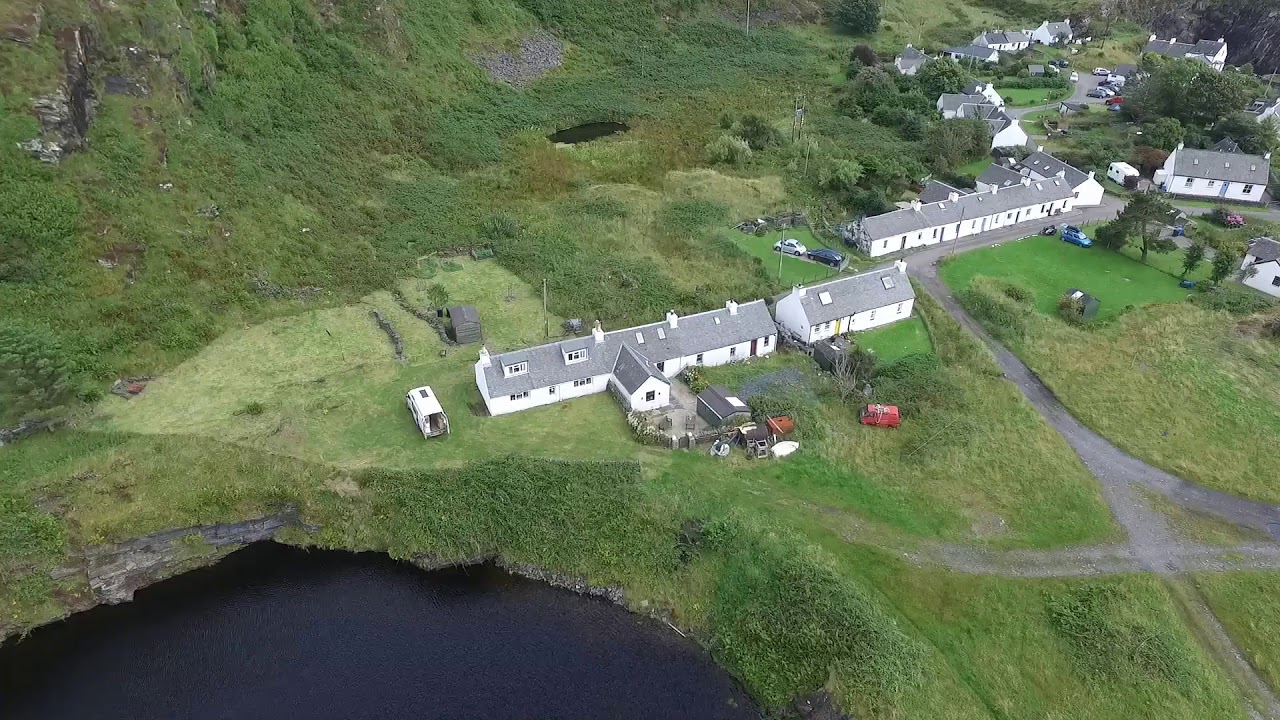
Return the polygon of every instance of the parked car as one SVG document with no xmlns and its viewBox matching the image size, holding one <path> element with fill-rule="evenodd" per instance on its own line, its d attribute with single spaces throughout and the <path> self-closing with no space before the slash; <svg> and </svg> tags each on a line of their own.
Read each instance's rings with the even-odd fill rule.
<svg viewBox="0 0 1280 720">
<path fill-rule="evenodd" d="M 1109 76 L 1112 72 L 1106 68 L 1097 67 L 1092 70 L 1092 75 L 1097 76 Z"/>
<path fill-rule="evenodd" d="M 798 257 L 804 257 L 807 252 L 806 247 L 796 239 L 792 238 L 788 238 L 775 243 L 773 250 L 776 252 L 780 252 Z"/>
<path fill-rule="evenodd" d="M 1120 112 L 1124 107 L 1120 104 L 1109 104 L 1106 109 L 1111 112 Z"/>
<path fill-rule="evenodd" d="M 1056 225 L 1050 225 L 1042 228 L 1041 234 L 1045 236 L 1052 236 L 1057 234 L 1058 230 Z"/>
<path fill-rule="evenodd" d="M 1062 59 L 1050 61 L 1050 65 L 1061 68 L 1066 68 L 1070 66 L 1070 64 L 1066 59 Z"/>
<path fill-rule="evenodd" d="M 898 428 L 900 424 L 900 411 L 897 405 L 870 404 L 864 407 L 860 415 L 860 421 L 862 425 L 890 428 Z"/>
<path fill-rule="evenodd" d="M 1066 242 L 1076 245 L 1082 248 L 1088 248 L 1092 246 L 1092 241 L 1078 226 L 1068 225 L 1063 228 L 1061 234 L 1061 239 Z"/>
<path fill-rule="evenodd" d="M 1078 72 L 1073 71 L 1069 76 L 1070 81 L 1074 83 L 1079 82 L 1079 76 Z"/>
<path fill-rule="evenodd" d="M 843 255 L 836 251 L 826 248 L 819 248 L 807 253 L 808 258 L 812 260 L 829 266 L 838 268 L 842 266 L 845 259 Z"/>
<path fill-rule="evenodd" d="M 1086 93 L 1087 97 L 1100 99 L 1110 97 L 1109 93 L 1107 92 L 1105 88 L 1096 88 L 1091 90 Z"/>
<path fill-rule="evenodd" d="M 1122 95 L 1117 95 L 1117 96 L 1107 99 L 1106 102 L 1107 105 L 1118 105 L 1122 103 L 1124 99 Z"/>
</svg>

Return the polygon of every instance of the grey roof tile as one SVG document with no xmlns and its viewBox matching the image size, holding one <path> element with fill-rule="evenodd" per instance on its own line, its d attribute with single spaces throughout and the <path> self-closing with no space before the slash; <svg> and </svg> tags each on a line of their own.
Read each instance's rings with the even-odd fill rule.
<svg viewBox="0 0 1280 720">
<path fill-rule="evenodd" d="M 1175 151 L 1175 158 L 1173 174 L 1188 177 L 1202 178 L 1259 185 L 1265 185 L 1270 179 L 1270 160 L 1262 156 L 1239 153 L 1228 153 L 1184 148 Z"/>
<path fill-rule="evenodd" d="M 1004 187 L 1020 184 L 1023 176 L 1018 172 L 1012 169 L 993 163 L 983 170 L 983 171 L 977 178 L 977 182 Z"/>
<path fill-rule="evenodd" d="M 826 322 L 853 315 L 857 313 L 906 301 L 915 298 L 914 290 L 906 274 L 891 268 L 837 279 L 805 288 L 805 296 L 800 298 L 800 303 L 810 324 Z M 826 304 L 822 302 L 825 292 L 832 302 Z"/>
<path fill-rule="evenodd" d="M 698 400 L 705 404 L 716 416 L 723 420 L 739 413 L 750 413 L 749 407 L 732 392 L 723 386 L 711 386 L 697 396 Z M 738 406 L 731 402 L 729 398 L 738 401 Z"/>
<path fill-rule="evenodd" d="M 655 378 L 666 384 L 670 384 L 666 378 L 649 359 L 638 353 L 629 345 L 623 343 L 613 370 L 613 375 L 628 393 L 633 393 L 643 385 L 649 378 Z"/>
<path fill-rule="evenodd" d="M 1251 240 L 1248 248 L 1247 253 L 1254 256 L 1257 262 L 1266 262 L 1276 260 L 1280 260 L 1280 243 L 1269 237 L 1262 237 Z"/>
<path fill-rule="evenodd" d="M 1015 185 L 1000 189 L 996 192 L 975 193 L 961 197 L 958 201 L 924 204 L 918 209 L 908 208 L 862 219 L 862 227 L 872 239 L 887 238 L 958 222 L 964 219 L 974 219 L 1029 206 L 1061 200 L 1074 197 L 1074 191 L 1066 181 L 1055 179 L 1034 181 L 1027 185 Z"/>
<path fill-rule="evenodd" d="M 1029 155 L 1018 164 L 1018 168 L 1025 168 L 1043 178 L 1055 177 L 1060 171 L 1073 189 L 1088 180 L 1088 174 L 1042 151 L 1038 151 Z"/>
<path fill-rule="evenodd" d="M 965 188 L 958 188 L 937 180 L 930 180 L 925 183 L 923 191 L 919 195 L 920 202 L 925 203 L 930 203 L 948 200 L 952 192 L 961 195 L 973 194 L 974 190 Z"/>
</svg>

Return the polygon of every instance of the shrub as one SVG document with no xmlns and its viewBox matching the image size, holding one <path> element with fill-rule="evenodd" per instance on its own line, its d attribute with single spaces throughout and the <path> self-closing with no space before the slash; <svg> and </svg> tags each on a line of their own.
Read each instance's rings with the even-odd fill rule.
<svg viewBox="0 0 1280 720">
<path fill-rule="evenodd" d="M 707 389 L 710 385 L 703 372 L 701 366 L 688 366 L 682 373 L 682 379 L 694 394 L 699 394 Z"/>
<path fill-rule="evenodd" d="M 448 305 L 450 300 L 450 295 L 447 288 L 443 285 L 439 283 L 430 283 L 426 288 L 425 292 L 429 308 L 439 308 Z"/>
<path fill-rule="evenodd" d="M 628 412 L 626 416 L 627 421 L 632 431 L 634 439 L 641 444 L 650 445 L 666 445 L 669 441 L 668 437 L 648 420 L 642 413 Z"/>
<path fill-rule="evenodd" d="M 905 356 L 879 370 L 874 384 L 876 401 L 898 405 L 904 414 L 919 414 L 927 408 L 939 406 L 960 392 L 960 388 L 947 378 L 937 357 L 930 353 L 918 353 Z"/>
<path fill-rule="evenodd" d="M 265 404 L 259 401 L 251 401 L 234 413 L 238 415 L 259 416 L 265 413 L 266 408 Z"/>
<path fill-rule="evenodd" d="M 869 34 L 875 32 L 879 24 L 881 11 L 880 0 L 839 0 L 838 4 L 835 9 L 834 18 L 837 24 L 850 32 L 857 34 Z"/>
<path fill-rule="evenodd" d="M 859 63 L 864 66 L 873 66 L 879 64 L 879 58 L 876 52 L 870 46 L 863 44 L 859 44 L 853 48 L 850 54 L 850 61 Z"/>
<path fill-rule="evenodd" d="M 1188 664 L 1195 651 L 1177 634 L 1177 626 L 1149 612 L 1134 612 L 1142 603 L 1133 594 L 1113 585 L 1089 583 L 1062 594 L 1051 596 L 1047 601 L 1050 625 L 1071 648 L 1076 663 L 1087 673 L 1102 677 L 1127 678 L 1136 673 L 1153 679 L 1179 682 L 1190 674 Z"/>
<path fill-rule="evenodd" d="M 1276 301 L 1257 292 L 1244 288 L 1225 286 L 1191 296 L 1191 301 L 1198 306 L 1208 310 L 1226 311 L 1232 314 L 1242 316 L 1250 315 L 1275 307 Z"/>
<path fill-rule="evenodd" d="M 70 400 L 75 390 L 73 377 L 78 371 L 78 365 L 71 352 L 52 329 L 44 325 L 24 324 L 9 321 L 0 323 L 0 416 L 13 420 L 27 412 L 47 409 Z"/>
<path fill-rule="evenodd" d="M 780 143 L 782 138 L 780 131 L 776 128 L 765 118 L 757 114 L 750 113 L 743 116 L 741 120 L 735 124 L 733 128 L 734 134 L 746 141 L 751 150 L 762 150 L 771 145 Z"/>
<path fill-rule="evenodd" d="M 1227 225 L 1230 212 L 1228 208 L 1224 205 L 1219 204 L 1214 206 L 1208 215 L 1211 220 L 1216 223 L 1223 226 Z"/>
<path fill-rule="evenodd" d="M 705 150 L 709 162 L 714 163 L 732 165 L 740 165 L 749 162 L 753 155 L 752 149 L 745 139 L 726 134 L 720 136 L 706 145 Z"/>
<path fill-rule="evenodd" d="M 1081 325 L 1084 321 L 1083 313 L 1084 309 L 1083 303 L 1077 298 L 1073 297 L 1069 294 L 1063 294 L 1058 301 L 1058 308 L 1060 316 L 1069 323 L 1075 325 Z"/>
<path fill-rule="evenodd" d="M 1002 293 L 1007 297 L 1021 304 L 1029 304 L 1035 302 L 1035 296 L 1033 291 L 1027 286 L 1017 282 L 1007 280 L 999 281 L 999 286 Z"/>
<path fill-rule="evenodd" d="M 492 215 L 483 221 L 480 232 L 481 237 L 494 243 L 518 238 L 521 233 L 521 226 L 515 219 L 507 215 Z"/>
<path fill-rule="evenodd" d="M 1010 295 L 1008 286 L 1013 284 L 988 277 L 980 276 L 974 278 L 970 285 L 956 294 L 957 298 L 967 311 L 977 319 L 994 335 L 1002 339 L 1020 339 L 1026 335 L 1026 317 L 1029 310 Z"/>
</svg>

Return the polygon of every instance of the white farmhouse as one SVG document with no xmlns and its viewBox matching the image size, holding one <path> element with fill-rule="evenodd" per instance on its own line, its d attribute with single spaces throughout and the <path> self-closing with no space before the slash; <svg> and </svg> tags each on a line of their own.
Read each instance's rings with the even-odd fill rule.
<svg viewBox="0 0 1280 720">
<path fill-rule="evenodd" d="M 1220 38 L 1216 41 L 1204 40 L 1199 40 L 1193 44 L 1178 42 L 1176 38 L 1171 38 L 1167 41 L 1158 39 L 1153 33 L 1142 50 L 1142 54 L 1151 53 L 1173 58 L 1200 60 L 1220 71 L 1224 69 L 1227 55 L 1227 45 L 1224 38 Z"/>
<path fill-rule="evenodd" d="M 1084 172 L 1038 149 L 1015 165 L 1014 170 L 1037 181 L 1056 177 L 1065 179 L 1075 193 L 1074 207 L 1101 205 L 1104 194 L 1104 189 L 1101 183 L 1096 179 L 1094 171 Z"/>
<path fill-rule="evenodd" d="M 1250 241 L 1241 269 L 1245 271 L 1243 283 L 1269 295 L 1280 297 L 1280 244 L 1268 236 Z"/>
<path fill-rule="evenodd" d="M 901 75 L 914 76 L 928 61 L 928 56 L 922 52 L 916 49 L 909 43 L 901 53 L 895 57 L 895 67 Z"/>
<path fill-rule="evenodd" d="M 991 102 L 985 92 L 995 92 L 988 83 L 982 94 L 941 94 L 935 106 L 944 119 L 958 119 L 963 118 L 980 119 L 988 124 L 991 134 L 991 148 L 1012 147 L 1025 147 L 1029 141 L 1029 137 L 1016 119 L 1007 114 L 1002 108 L 1003 100 L 999 99 L 999 104 Z"/>
<path fill-rule="evenodd" d="M 809 287 L 798 286 L 775 301 L 775 314 L 778 324 L 802 342 L 810 343 L 844 333 L 869 329 L 909 317 L 912 312 L 915 295 L 906 273 L 906 262 L 896 261 L 893 268 L 845 277 Z"/>
<path fill-rule="evenodd" d="M 476 382 L 490 415 L 499 415 L 611 390 L 627 410 L 650 411 L 670 404 L 670 378 L 692 365 L 716 366 L 774 352 L 776 345 L 776 327 L 763 299 L 741 304 L 729 300 L 724 308 L 683 317 L 669 311 L 664 322 L 605 333 L 598 322 L 590 335 L 491 356 L 483 346 L 475 370 Z"/>
<path fill-rule="evenodd" d="M 1270 178 L 1270 153 L 1261 156 L 1241 153 L 1212 150 L 1187 149 L 1180 143 L 1175 151 L 1170 154 L 1161 172 L 1163 190 L 1172 194 L 1189 197 L 1260 203 L 1264 202 L 1266 188 Z"/>
<path fill-rule="evenodd" d="M 1252 101 L 1250 105 L 1245 111 L 1253 117 L 1259 122 L 1269 121 L 1275 124 L 1280 124 L 1280 99 L 1273 100 L 1265 98 L 1260 98 Z"/>
<path fill-rule="evenodd" d="M 997 63 L 999 59 L 999 53 L 998 49 L 974 45 L 964 46 L 943 49 L 942 54 L 956 61 L 963 61 Z"/>
<path fill-rule="evenodd" d="M 1065 44 L 1071 41 L 1074 36 L 1069 19 L 1065 19 L 1061 22 L 1055 22 L 1043 21 L 1040 26 L 1028 32 L 1031 41 L 1042 45 Z"/>
<path fill-rule="evenodd" d="M 1046 218 L 1072 209 L 1076 193 L 1065 179 L 1057 177 L 1035 182 L 1025 175 L 1019 184 L 1007 187 L 993 187 L 988 191 L 966 195 L 954 194 L 945 201 L 927 204 L 914 201 L 910 207 L 845 223 L 840 229 L 844 241 L 873 257 L 918 247 L 932 245 L 1016 224 Z"/>
<path fill-rule="evenodd" d="M 997 89 L 995 89 L 992 83 L 984 83 L 976 81 L 968 86 L 963 92 L 968 95 L 978 95 L 983 97 L 988 103 L 1002 108 L 1005 104 L 1004 98 Z"/>
<path fill-rule="evenodd" d="M 972 44 L 976 46 L 990 48 L 1003 52 L 1017 52 L 1025 49 L 1030 46 L 1031 38 L 1026 34 L 1019 31 L 989 31 L 981 34 L 974 39 Z"/>
</svg>

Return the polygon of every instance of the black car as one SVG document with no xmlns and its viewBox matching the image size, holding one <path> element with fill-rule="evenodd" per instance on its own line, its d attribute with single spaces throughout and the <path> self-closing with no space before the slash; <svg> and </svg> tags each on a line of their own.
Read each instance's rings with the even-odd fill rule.
<svg viewBox="0 0 1280 720">
<path fill-rule="evenodd" d="M 1103 90 L 1095 89 L 1086 93 L 1087 97 L 1096 98 L 1104 98 L 1111 96 Z"/>
<path fill-rule="evenodd" d="M 810 260 L 837 268 L 843 265 L 845 259 L 843 255 L 833 250 L 826 248 L 820 248 L 808 252 L 807 255 Z"/>
<path fill-rule="evenodd" d="M 1058 230 L 1057 225 L 1048 225 L 1042 229 L 1041 234 L 1047 236 L 1052 236 L 1057 234 Z"/>
<path fill-rule="evenodd" d="M 1050 65 L 1061 68 L 1066 68 L 1070 66 L 1069 62 L 1063 59 L 1057 59 L 1059 60 L 1054 60 L 1049 63 Z"/>
</svg>

